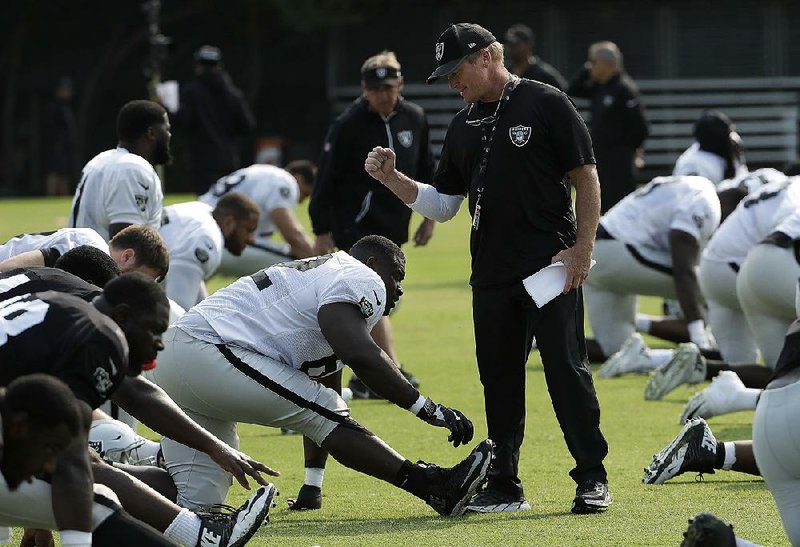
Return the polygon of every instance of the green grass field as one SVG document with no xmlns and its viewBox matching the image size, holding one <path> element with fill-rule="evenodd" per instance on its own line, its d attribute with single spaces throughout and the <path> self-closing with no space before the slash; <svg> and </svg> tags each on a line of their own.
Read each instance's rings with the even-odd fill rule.
<svg viewBox="0 0 800 547">
<path fill-rule="evenodd" d="M 278 430 L 245 425 L 240 428 L 243 450 L 283 473 L 276 481 L 281 493 L 269 526 L 263 528 L 249 545 L 345 546 L 358 545 L 542 545 L 678 545 L 688 517 L 700 511 L 710 511 L 734 523 L 738 535 L 764 545 L 787 545 L 774 503 L 763 482 L 751 476 L 730 472 L 707 476 L 702 484 L 690 473 L 662 486 L 642 486 L 642 468 L 680 429 L 677 420 L 683 405 L 695 389 L 683 386 L 658 403 L 643 401 L 644 377 L 632 376 L 596 382 L 602 409 L 602 427 L 611 448 L 606 462 L 615 503 L 605 515 L 573 516 L 568 511 L 575 487 L 567 474 L 572 464 L 550 403 L 538 354 L 534 351 L 528 365 L 528 413 L 526 437 L 521 456 L 521 474 L 533 511 L 503 516 L 477 515 L 453 519 L 437 517 L 425 504 L 398 489 L 330 462 L 325 479 L 323 510 L 295 514 L 286 510 L 285 498 L 295 495 L 304 478 L 300 436 L 282 436 Z M 471 323 L 467 215 L 463 211 L 453 222 L 437 226 L 434 238 L 427 248 L 407 248 L 407 274 L 403 304 L 393 319 L 397 349 L 405 366 L 421 378 L 423 392 L 435 400 L 459 408 L 475 422 L 477 439 L 486 435 L 481 387 L 477 376 Z M 409 459 L 421 459 L 449 466 L 463 458 L 470 448 L 453 448 L 447 444 L 445 430 L 431 427 L 386 402 L 357 401 L 352 404 L 353 416 Z M 64 199 L 0 200 L 0 242 L 20 232 L 49 230 L 65 225 L 70 203 Z M 749 439 L 751 434 L 752 413 L 738 413 L 710 420 L 716 435 L 721 440 Z M 237 506 L 247 495 L 243 487 L 234 486 L 227 501 Z M 228 284 L 232 279 L 214 278 L 209 285 L 212 290 Z M 645 298 L 642 306 L 655 313 L 659 302 Z"/>
</svg>

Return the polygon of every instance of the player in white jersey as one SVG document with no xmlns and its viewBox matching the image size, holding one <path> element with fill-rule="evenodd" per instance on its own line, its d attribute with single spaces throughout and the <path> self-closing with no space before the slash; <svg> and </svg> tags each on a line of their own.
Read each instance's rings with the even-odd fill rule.
<svg viewBox="0 0 800 547">
<path fill-rule="evenodd" d="M 165 281 L 165 289 L 168 297 L 187 310 L 208 295 L 204 282 L 216 272 L 220 264 L 223 247 L 235 256 L 240 255 L 247 244 L 253 241 L 259 218 L 259 207 L 248 197 L 232 191 L 222 197 L 214 207 L 197 201 L 173 205 L 164 209 L 164 223 L 160 231 L 169 250 L 170 266 Z"/>
<path fill-rule="evenodd" d="M 710 180 L 716 185 L 725 179 L 729 179 L 748 172 L 741 149 L 740 138 L 733 123 L 725 114 L 717 111 L 710 110 L 703 113 L 700 119 L 696 122 L 693 133 L 695 141 L 677 160 L 673 172 L 673 176 L 702 176 Z"/>
<path fill-rule="evenodd" d="M 491 441 L 481 442 L 468 458 L 450 470 L 427 464 L 412 464 L 349 417 L 349 409 L 340 396 L 341 370 L 337 357 L 353 369 L 365 383 L 392 402 L 433 425 L 447 428 L 454 446 L 471 441 L 474 426 L 461 412 L 436 404 L 413 388 L 369 335 L 373 326 L 400 298 L 406 263 L 400 248 L 382 236 L 367 236 L 355 244 L 350 251 L 279 264 L 245 277 L 211 295 L 186 313 L 168 332 L 158 366 L 147 376 L 171 394 L 178 405 L 227 443 L 237 447 L 236 422 L 291 428 L 306 435 L 306 483 L 297 504 L 318 500 L 328 451 L 342 464 L 391 483 L 423 499 L 442 515 L 459 515 L 486 474 L 493 451 Z M 227 495 L 231 478 L 203 454 L 165 438 L 162 443 L 166 464 L 178 488 L 178 504 L 193 507 L 222 502 Z"/>
<path fill-rule="evenodd" d="M 221 197 L 229 192 L 234 191 L 250 197 L 259 206 L 260 214 L 255 241 L 247 246 L 240 256 L 235 256 L 227 251 L 223 251 L 220 273 L 230 275 L 243 276 L 280 262 L 313 255 L 313 242 L 303 228 L 294 213 L 294 208 L 311 194 L 316 169 L 312 162 L 302 160 L 289 163 L 285 169 L 270 165 L 256 164 L 240 169 L 229 175 L 220 179 L 204 194 L 199 197 L 199 201 L 214 206 Z M 283 244 L 271 239 L 277 231 L 287 243 Z"/>
<path fill-rule="evenodd" d="M 109 247 L 105 240 L 91 228 L 64 228 L 54 231 L 17 235 L 0 246 L 0 262 L 29 251 L 41 251 L 42 259 L 42 265 L 52 267 L 56 260 L 67 251 L 78 246 L 87 245 L 97 248 L 109 255 Z"/>
<path fill-rule="evenodd" d="M 749 251 L 766 237 L 787 217 L 800 209 L 800 186 L 795 179 L 786 178 L 781 182 L 773 182 L 765 185 L 745 198 L 714 234 L 703 253 L 700 263 L 699 277 L 702 290 L 709 307 L 709 322 L 723 359 L 730 363 L 753 363 L 757 361 L 756 345 L 747 324 L 736 293 L 737 274 Z"/>
<path fill-rule="evenodd" d="M 695 270 L 700 251 L 718 225 L 722 216 L 719 198 L 712 183 L 704 177 L 682 177 L 658 177 L 617 204 L 600 219 L 594 253 L 597 263 L 585 283 L 585 300 L 595 340 L 586 340 L 590 359 L 597 360 L 609 359 L 598 373 L 602 376 L 612 376 L 626 372 L 649 370 L 667 362 L 671 356 L 661 352 L 670 350 L 648 350 L 634 328 L 637 294 L 678 298 L 693 339 L 705 347 L 710 346 L 704 323 L 700 292 Z"/>
<path fill-rule="evenodd" d="M 789 326 L 796 317 L 795 304 L 795 293 L 800 270 L 798 251 L 798 243 L 800 239 L 800 210 L 796 209 L 793 213 L 780 222 L 763 242 L 753 247 L 749 252 L 737 276 L 737 296 L 766 367 L 774 368 Z"/>
<path fill-rule="evenodd" d="M 38 234 L 25 234 L 16 237 L 0 247 L 0 251 L 8 251 L 8 258 L 5 252 L 1 255 L 3 259 L 0 263 L 0 273 L 14 269 L 44 266 L 52 267 L 64 252 L 77 246 L 88 245 L 109 254 L 119 267 L 121 273 L 138 271 L 158 281 L 164 278 L 169 267 L 168 252 L 165 242 L 156 230 L 144 225 L 131 225 L 119 232 L 107 243 L 90 228 L 67 228 L 56 231 L 49 236 Z"/>
<path fill-rule="evenodd" d="M 163 194 L 160 180 L 153 166 L 166 165 L 172 160 L 169 148 L 170 140 L 170 126 L 166 111 L 159 105 L 150 101 L 138 100 L 127 103 L 121 110 L 117 119 L 118 148 L 100 153 L 87 163 L 83 170 L 72 203 L 68 226 L 92 228 L 107 241 L 128 225 L 144 224 L 157 229 L 161 223 Z"/>
</svg>

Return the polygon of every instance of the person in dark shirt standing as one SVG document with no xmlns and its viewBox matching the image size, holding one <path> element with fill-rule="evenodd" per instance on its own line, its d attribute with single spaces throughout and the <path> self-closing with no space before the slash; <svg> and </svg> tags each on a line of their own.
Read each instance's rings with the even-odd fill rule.
<svg viewBox="0 0 800 547">
<path fill-rule="evenodd" d="M 256 126 L 254 115 L 241 92 L 234 84 L 224 68 L 221 51 L 216 47 L 204 45 L 194 54 L 195 78 L 181 89 L 179 109 L 171 118 L 183 129 L 189 151 L 193 189 L 199 195 L 204 194 L 220 178 L 242 167 L 239 155 L 240 140 L 251 136 Z"/>
<path fill-rule="evenodd" d="M 385 51 L 367 59 L 361 67 L 361 85 L 363 93 L 338 117 L 329 130 L 319 164 L 309 209 L 315 235 L 315 254 L 326 254 L 336 247 L 347 252 L 357 240 L 367 235 L 382 235 L 401 247 L 408 240 L 411 211 L 388 190 L 363 171 L 364 156 L 378 143 L 395 151 L 398 168 L 418 180 L 431 182 L 435 160 L 429 142 L 429 127 L 423 108 L 402 98 L 403 81 L 401 66 L 393 52 Z M 399 361 L 393 347 L 391 326 L 388 318 L 383 318 L 372 332 L 377 344 L 399 365 Z M 426 245 L 432 236 L 434 222 L 424 218 L 414 236 L 415 245 Z M 356 381 L 350 385 L 356 398 L 372 398 L 376 395 Z M 419 384 L 412 375 L 405 374 L 415 387 Z"/>
<path fill-rule="evenodd" d="M 599 215 L 599 188 L 588 129 L 568 97 L 551 86 L 514 76 L 503 67 L 503 47 L 490 32 L 478 25 L 462 23 L 450 26 L 435 44 L 438 67 L 427 82 L 445 77 L 468 105 L 451 120 L 433 186 L 414 181 L 397 169 L 393 150 L 377 146 L 367 156 L 364 169 L 394 192 L 405 203 L 424 216 L 443 222 L 454 217 L 465 197 L 473 220 L 471 235 L 473 314 L 477 361 L 484 392 L 488 433 L 497 446 L 487 486 L 467 506 L 474 512 L 502 512 L 529 510 L 519 475 L 519 455 L 525 427 L 525 367 L 534 335 L 537 341 L 553 406 L 576 466 L 570 474 L 577 484 L 572 513 L 604 512 L 611 502 L 603 460 L 609 450 L 599 427 L 600 412 L 586 353 L 581 285 L 588 274 Z M 522 280 L 558 260 L 565 264 L 566 278 L 562 294 L 538 308 L 526 291 Z M 573 214 L 571 190 L 577 192 Z"/>
<path fill-rule="evenodd" d="M 592 140 L 597 162 L 598 175 L 601 185 L 601 212 L 605 212 L 636 188 L 635 173 L 635 162 L 649 131 L 640 100 L 637 86 L 623 68 L 623 55 L 615 43 L 604 41 L 590 45 L 587 63 L 570 83 L 567 92 L 570 96 L 590 99 L 590 124 Z"/>
<path fill-rule="evenodd" d="M 505 35 L 505 50 L 509 71 L 520 77 L 538 81 L 551 85 L 562 91 L 566 90 L 568 81 L 552 66 L 533 54 L 535 42 L 535 35 L 528 25 L 520 24 L 515 24 L 508 29 Z"/>
</svg>

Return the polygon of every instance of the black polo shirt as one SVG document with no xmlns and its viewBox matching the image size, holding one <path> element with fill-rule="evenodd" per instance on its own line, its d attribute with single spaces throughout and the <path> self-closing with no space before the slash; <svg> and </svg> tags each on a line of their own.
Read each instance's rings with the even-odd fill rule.
<svg viewBox="0 0 800 547">
<path fill-rule="evenodd" d="M 488 160 L 485 188 L 482 198 L 479 230 L 471 230 L 472 286 L 482 287 L 506 284 L 520 280 L 545 266 L 558 251 L 575 245 L 576 224 L 571 201 L 571 186 L 566 177 L 567 172 L 582 165 L 595 163 L 590 136 L 585 124 L 568 96 L 552 87 L 538 82 L 522 79 L 513 92 L 498 122 Z M 434 177 L 435 185 L 441 194 L 468 195 L 470 213 L 474 215 L 481 146 L 480 128 L 465 124 L 469 108 L 465 108 L 454 117 L 448 129 L 440 162 Z M 469 119 L 492 115 L 498 103 L 476 103 Z"/>
<path fill-rule="evenodd" d="M 96 408 L 108 399 L 124 379 L 128 364 L 128 347 L 124 335 L 115 322 L 78 297 L 54 292 L 44 292 L 19 296 L 0 302 L 0 386 L 6 386 L 16 378 L 34 373 L 45 373 L 60 379 L 70 387 L 77 398 Z"/>
<path fill-rule="evenodd" d="M 554 86 L 563 92 L 567 89 L 567 82 L 563 76 L 551 65 L 536 57 L 531 57 L 529 66 L 521 76 L 527 79 L 539 81 Z"/>
<path fill-rule="evenodd" d="M 27 268 L 18 268 L 0 274 L 0 301 L 25 294 L 48 291 L 71 294 L 89 302 L 95 297 L 102 294 L 102 289 L 95 285 L 91 284 L 76 276 L 61 269 L 46 267 L 31 267 Z"/>
</svg>

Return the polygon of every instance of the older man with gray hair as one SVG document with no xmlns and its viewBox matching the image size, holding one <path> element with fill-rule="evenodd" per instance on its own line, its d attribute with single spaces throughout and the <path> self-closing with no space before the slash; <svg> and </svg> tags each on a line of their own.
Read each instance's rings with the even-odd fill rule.
<svg viewBox="0 0 800 547">
<path fill-rule="evenodd" d="M 601 184 L 601 209 L 604 213 L 635 189 L 635 159 L 638 151 L 648 135 L 648 127 L 640 101 L 637 86 L 624 70 L 622 53 L 614 42 L 602 41 L 590 45 L 588 53 L 588 60 L 582 69 L 570 83 L 567 92 L 570 96 L 590 99 L 590 128 L 597 165 L 598 176 Z"/>
</svg>

